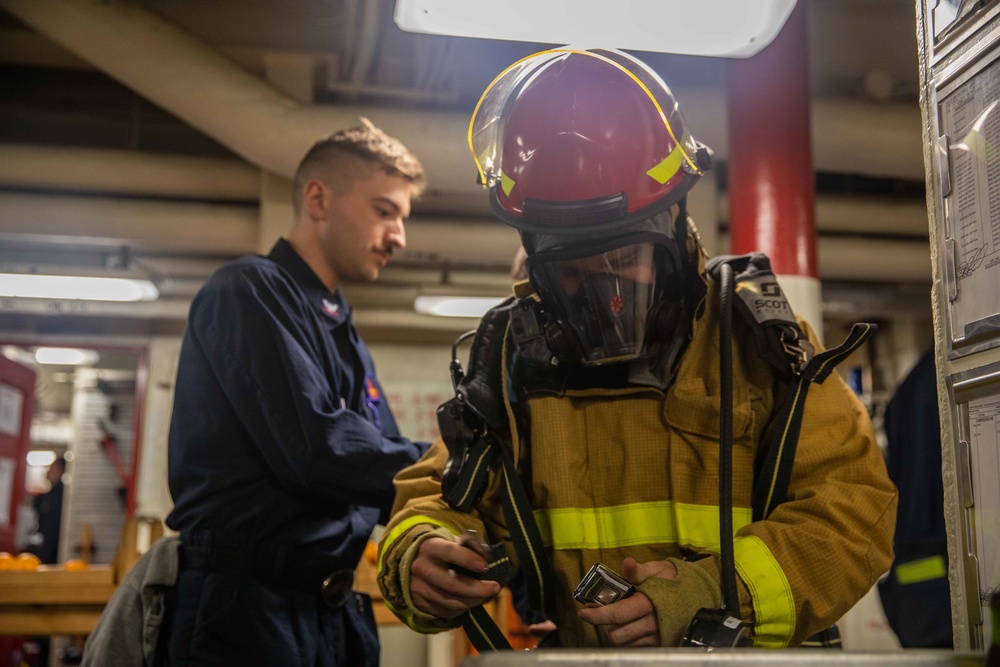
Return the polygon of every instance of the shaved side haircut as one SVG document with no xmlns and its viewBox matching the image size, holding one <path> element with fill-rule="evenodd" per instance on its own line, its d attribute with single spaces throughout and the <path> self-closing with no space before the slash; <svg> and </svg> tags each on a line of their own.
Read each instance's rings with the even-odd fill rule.
<svg viewBox="0 0 1000 667">
<path fill-rule="evenodd" d="M 423 194 L 426 182 L 423 166 L 402 142 L 379 129 L 366 118 L 361 117 L 359 125 L 339 131 L 316 143 L 306 154 L 300 163 L 294 179 L 293 204 L 296 216 L 301 211 L 303 186 L 311 179 L 319 179 L 339 195 L 347 192 L 356 180 L 368 176 L 374 168 L 391 175 L 404 177 L 411 185 L 411 197 L 417 198 Z"/>
</svg>

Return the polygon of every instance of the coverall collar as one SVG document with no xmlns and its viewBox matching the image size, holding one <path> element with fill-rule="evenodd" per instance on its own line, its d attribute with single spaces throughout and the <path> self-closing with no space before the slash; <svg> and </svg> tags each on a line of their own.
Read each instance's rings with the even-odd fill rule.
<svg viewBox="0 0 1000 667">
<path fill-rule="evenodd" d="M 350 320 L 351 309 L 339 287 L 331 293 L 317 275 L 287 241 L 283 237 L 276 242 L 267 257 L 277 263 L 290 273 L 305 294 L 308 300 L 317 310 L 334 328 Z"/>
</svg>

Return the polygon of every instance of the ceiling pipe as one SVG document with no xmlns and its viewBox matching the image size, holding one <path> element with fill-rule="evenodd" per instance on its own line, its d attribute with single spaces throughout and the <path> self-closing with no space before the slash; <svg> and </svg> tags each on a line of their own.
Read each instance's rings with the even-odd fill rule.
<svg viewBox="0 0 1000 667">
<path fill-rule="evenodd" d="M 338 129 L 356 124 L 362 114 L 405 143 L 424 162 L 432 189 L 478 192 L 471 159 L 455 159 L 464 152 L 468 119 L 466 114 L 352 106 L 311 106 L 296 102 L 234 64 L 231 60 L 151 12 L 132 4 L 103 2 L 99 0 L 1 0 L 0 7 L 113 78 L 235 152 L 253 165 L 291 179 L 302 155 L 318 139 Z"/>
<path fill-rule="evenodd" d="M 0 239 L 57 243 L 82 243 L 105 244 L 110 246 L 128 244 L 133 250 L 146 249 L 163 253 L 182 252 L 191 255 L 211 255 L 230 256 L 254 252 L 256 248 L 258 217 L 256 206 L 137 200 L 94 197 L 0 193 Z"/>
<path fill-rule="evenodd" d="M 932 275 L 930 247 L 927 242 L 890 239 L 879 239 L 820 236 L 817 245 L 817 259 L 820 278 L 826 280 L 840 280 L 930 284 Z"/>
<path fill-rule="evenodd" d="M 110 3 L 99 0 L 0 0 L 0 7 L 71 52 L 220 143 L 259 168 L 290 178 L 302 154 L 320 137 L 357 122 L 362 114 L 400 139 L 423 161 L 429 177 L 429 202 L 435 201 L 435 192 L 471 197 L 468 201 L 481 207 L 482 198 L 466 148 L 468 116 L 460 113 L 381 107 L 304 105 L 286 97 L 211 48 L 151 12 L 132 4 Z M 814 162 L 816 170 L 924 180 L 919 108 L 916 103 L 880 104 L 855 100 L 817 100 L 812 103 Z M 726 160 L 725 106 L 721 90 L 680 91 L 678 95 L 698 137 L 713 148 L 720 161 Z"/>
<path fill-rule="evenodd" d="M 126 245 L 136 252 L 158 254 L 184 253 L 190 256 L 237 256 L 257 251 L 258 207 L 249 205 L 200 203 L 160 200 L 122 199 L 112 197 L 13 193 L 0 192 L 0 238 L 10 245 L 48 244 L 52 245 L 85 244 L 112 246 Z M 420 216 L 407 220 L 407 248 L 397 254 L 397 258 L 411 263 L 440 264 L 447 262 L 472 265 L 485 264 L 495 267 L 508 267 L 520 243 L 516 231 L 494 219 L 485 217 L 439 218 Z"/>
<path fill-rule="evenodd" d="M 147 153 L 134 151 L 18 144 L 0 144 L 0 187 L 24 188 L 209 200 L 225 200 L 256 202 L 260 195 L 260 170 L 236 159 Z"/>
<path fill-rule="evenodd" d="M 355 32 L 355 36 L 360 38 L 352 51 L 354 55 L 349 82 L 350 86 L 359 88 L 366 82 L 367 76 L 375 60 L 375 56 L 378 48 L 380 19 L 379 2 L 362 2 L 360 18 L 360 24 Z"/>
<path fill-rule="evenodd" d="M 927 237 L 930 230 L 925 202 L 886 196 L 816 195 L 815 203 L 817 228 L 822 232 L 846 234 Z M 729 199 L 723 196 L 718 199 L 718 213 L 720 225 L 727 226 L 729 219 Z"/>
</svg>

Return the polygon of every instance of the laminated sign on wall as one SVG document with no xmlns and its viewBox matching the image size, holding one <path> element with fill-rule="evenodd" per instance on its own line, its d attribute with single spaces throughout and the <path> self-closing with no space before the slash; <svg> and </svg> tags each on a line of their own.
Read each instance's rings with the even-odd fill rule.
<svg viewBox="0 0 1000 667">
<path fill-rule="evenodd" d="M 1000 586 L 1000 334 L 1000 192 L 1000 3 L 945 0 L 917 0 L 917 27 L 925 166 L 934 291 L 935 363 L 941 422 L 941 472 L 948 543 L 948 573 L 955 649 L 983 649 L 992 639 L 987 600 Z"/>
</svg>

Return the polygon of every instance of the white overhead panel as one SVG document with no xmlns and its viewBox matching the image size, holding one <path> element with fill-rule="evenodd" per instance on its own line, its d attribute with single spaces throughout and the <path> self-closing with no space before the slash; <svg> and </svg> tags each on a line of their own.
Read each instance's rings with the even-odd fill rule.
<svg viewBox="0 0 1000 667">
<path fill-rule="evenodd" d="M 396 0 L 395 23 L 403 30 L 421 33 L 556 44 L 573 44 L 703 56 L 750 57 L 768 45 L 781 29 L 795 5 L 795 0 L 661 0 L 657 2 L 626 0 L 611 3 L 594 0 L 509 0 L 501 6 L 486 1 L 424 0 Z"/>
</svg>

